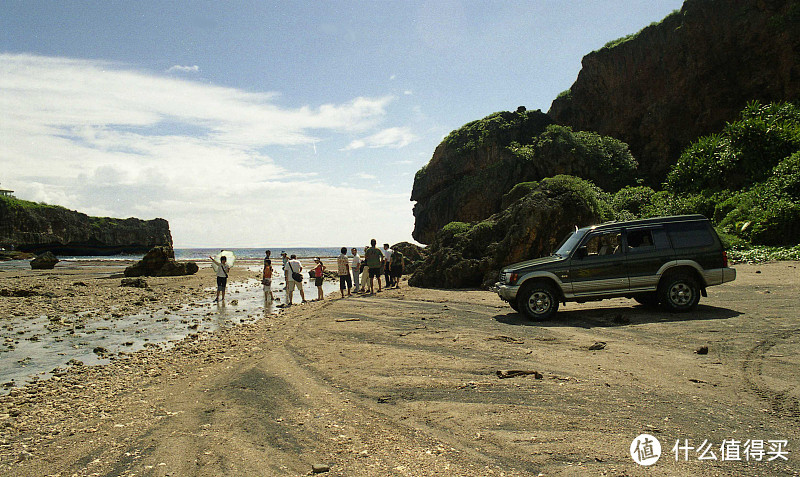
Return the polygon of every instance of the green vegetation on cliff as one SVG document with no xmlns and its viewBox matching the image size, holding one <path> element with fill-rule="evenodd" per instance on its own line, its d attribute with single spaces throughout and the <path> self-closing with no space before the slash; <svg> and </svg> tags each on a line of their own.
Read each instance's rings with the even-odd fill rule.
<svg viewBox="0 0 800 477">
<path fill-rule="evenodd" d="M 773 246 L 792 246 L 800 243 L 800 108 L 791 103 L 776 103 L 764 105 L 752 101 L 743 112 L 739 120 L 727 124 L 722 132 L 701 138 L 689 146 L 667 176 L 664 191 L 656 191 L 648 187 L 630 187 L 622 189 L 615 194 L 612 203 L 618 219 L 688 213 L 700 213 L 712 219 L 729 246 L 742 250 L 754 245 Z"/>
<path fill-rule="evenodd" d="M 520 106 L 515 112 L 507 111 L 496 112 L 481 119 L 466 124 L 460 128 L 451 132 L 442 142 L 453 154 L 466 154 L 491 143 L 507 143 L 513 141 L 525 141 L 540 132 L 546 124 L 548 118 L 539 111 L 529 111 Z"/>
<path fill-rule="evenodd" d="M 0 202 L 9 209 L 49 209 L 68 210 L 63 207 L 44 203 L 22 200 L 15 197 L 4 196 L 0 196 Z"/>
</svg>

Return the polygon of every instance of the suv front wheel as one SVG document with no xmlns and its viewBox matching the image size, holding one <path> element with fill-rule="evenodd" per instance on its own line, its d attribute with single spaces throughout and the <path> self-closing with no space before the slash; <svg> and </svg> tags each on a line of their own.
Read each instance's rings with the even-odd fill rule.
<svg viewBox="0 0 800 477">
<path fill-rule="evenodd" d="M 658 293 L 661 304 L 669 311 L 674 312 L 685 312 L 690 311 L 696 307 L 699 301 L 700 295 L 699 287 L 696 280 L 690 275 L 686 273 L 674 273 L 663 278 L 658 289 Z"/>
<path fill-rule="evenodd" d="M 518 310 L 531 320 L 538 321 L 546 320 L 556 313 L 559 307 L 558 296 L 553 287 L 547 283 L 537 282 L 523 287 L 517 297 L 517 304 Z"/>
</svg>

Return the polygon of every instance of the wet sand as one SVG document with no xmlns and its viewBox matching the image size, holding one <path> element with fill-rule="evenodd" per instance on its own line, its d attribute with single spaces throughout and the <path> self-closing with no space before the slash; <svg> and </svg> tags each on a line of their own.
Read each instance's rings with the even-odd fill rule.
<svg viewBox="0 0 800 477">
<path fill-rule="evenodd" d="M 376 294 L 307 304 L 212 331 L 199 329 L 167 349 L 152 347 L 113 356 L 102 366 L 73 365 L 0 397 L 0 474 L 14 475 L 308 475 L 315 464 L 327 466 L 333 475 L 799 475 L 800 426 L 798 347 L 800 343 L 800 275 L 795 262 L 737 266 L 737 281 L 711 289 L 694 313 L 674 315 L 619 299 L 563 307 L 554 321 L 528 323 L 490 292 L 427 290 L 403 287 Z M 207 268 L 194 277 L 147 279 L 153 291 L 131 290 L 119 297 L 119 280 L 103 277 L 104 271 L 60 271 L 25 277 L 0 276 L 0 289 L 39 284 L 42 294 L 31 298 L 29 312 L 65 313 L 84 306 L 98 310 L 91 320 L 100 320 L 124 306 L 129 312 L 187 306 L 210 298 L 206 289 L 214 278 Z M 788 440 L 787 460 L 720 461 L 719 445 L 725 440 Z M 644 432 L 661 440 L 663 456 L 649 469 L 635 464 L 628 452 L 633 439 Z M 693 451 L 677 460 L 670 448 L 685 439 L 696 447 L 706 440 L 716 445 L 716 460 L 699 460 Z M 253 273 L 242 269 L 232 275 L 232 282 L 246 282 Z M 3 317 L 18 309 L 2 297 Z M 46 298 L 51 289 L 63 299 Z M 203 306 L 194 317 L 202 323 Z M 159 301 L 142 300 L 153 293 Z"/>
</svg>

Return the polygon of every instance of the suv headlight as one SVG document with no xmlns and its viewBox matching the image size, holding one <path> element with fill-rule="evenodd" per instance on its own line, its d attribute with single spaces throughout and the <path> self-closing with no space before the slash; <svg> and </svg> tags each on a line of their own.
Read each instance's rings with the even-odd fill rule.
<svg viewBox="0 0 800 477">
<path fill-rule="evenodd" d="M 519 277 L 517 273 L 511 272 L 504 272 L 502 275 L 502 281 L 510 285 L 514 285 L 518 279 Z"/>
</svg>

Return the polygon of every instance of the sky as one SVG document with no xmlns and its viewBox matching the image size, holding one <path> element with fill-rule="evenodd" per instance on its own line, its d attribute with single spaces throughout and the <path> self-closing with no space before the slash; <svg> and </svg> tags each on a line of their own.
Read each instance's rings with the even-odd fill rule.
<svg viewBox="0 0 800 477">
<path fill-rule="evenodd" d="M 553 99 L 576 80 L 583 56 L 617 38 L 633 33 L 682 7 L 678 0 L 378 1 L 75 1 L 5 0 L 0 3 L 0 186 L 22 199 L 59 205 L 97 216 L 168 219 L 175 247 L 362 246 L 371 238 L 390 243 L 410 240 L 414 221 L 410 196 L 415 172 L 429 161 L 436 147 L 450 131 L 497 111 L 514 110 L 519 106 L 547 111 Z"/>
</svg>

